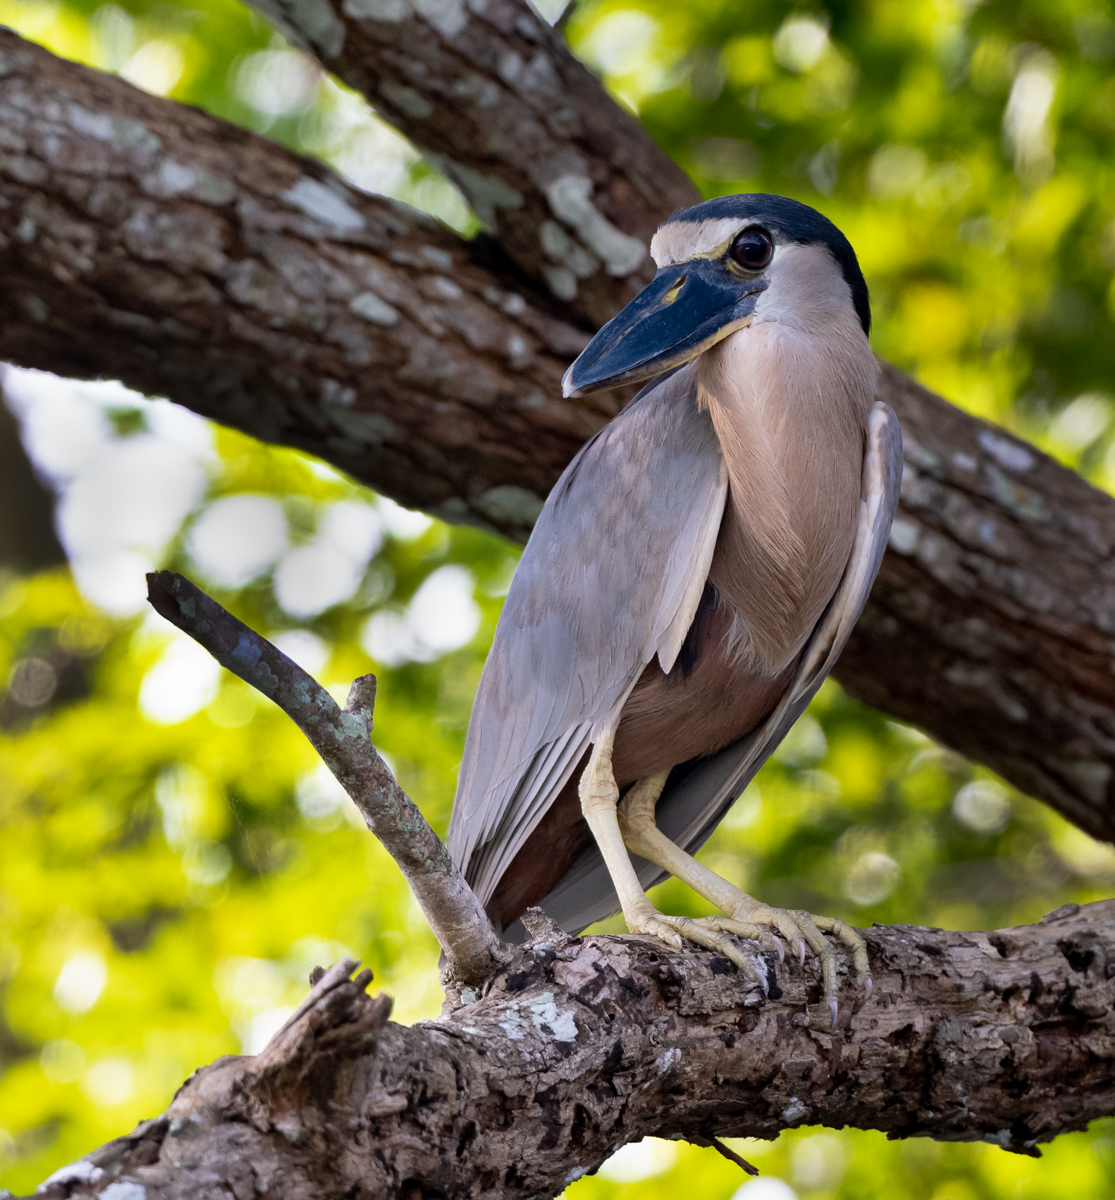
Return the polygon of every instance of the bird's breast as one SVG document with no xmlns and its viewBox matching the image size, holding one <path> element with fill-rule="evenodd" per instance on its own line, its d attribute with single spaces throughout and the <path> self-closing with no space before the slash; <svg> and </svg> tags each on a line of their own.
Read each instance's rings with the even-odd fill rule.
<svg viewBox="0 0 1115 1200">
<path fill-rule="evenodd" d="M 708 578 L 736 617 L 732 635 L 745 657 L 774 676 L 795 658 L 836 589 L 850 554 L 859 515 L 867 418 L 874 396 L 877 366 L 859 327 L 838 330 L 827 339 L 771 323 L 761 323 L 732 335 L 703 356 L 698 371 L 698 401 L 709 410 L 727 468 L 730 492 Z"/>
</svg>

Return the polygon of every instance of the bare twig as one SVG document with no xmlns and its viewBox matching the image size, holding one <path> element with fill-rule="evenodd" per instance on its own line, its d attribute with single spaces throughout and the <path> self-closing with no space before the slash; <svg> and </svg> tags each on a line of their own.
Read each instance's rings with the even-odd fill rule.
<svg viewBox="0 0 1115 1200">
<path fill-rule="evenodd" d="M 756 1176 L 760 1174 L 759 1169 L 745 1159 L 716 1137 L 704 1137 L 697 1135 L 692 1135 L 682 1139 L 694 1145 L 715 1150 L 719 1154 L 739 1167 L 750 1176 Z"/>
<path fill-rule="evenodd" d="M 147 575 L 150 603 L 159 613 L 198 642 L 225 667 L 275 702 L 301 729 L 360 810 L 370 828 L 401 869 L 446 956 L 446 981 L 449 986 L 481 984 L 504 959 L 507 953 L 484 910 L 427 821 L 399 785 L 369 739 L 376 686 L 372 675 L 355 681 L 347 706 L 341 710 L 327 690 L 274 646 L 238 620 L 183 576 L 164 570 Z"/>
</svg>

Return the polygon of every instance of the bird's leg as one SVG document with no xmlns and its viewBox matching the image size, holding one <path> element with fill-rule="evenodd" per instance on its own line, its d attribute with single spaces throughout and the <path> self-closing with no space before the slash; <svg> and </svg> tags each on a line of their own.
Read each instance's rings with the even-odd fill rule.
<svg viewBox="0 0 1115 1200">
<path fill-rule="evenodd" d="M 678 949 L 684 948 L 683 938 L 722 953 L 735 963 L 749 980 L 758 984 L 766 991 L 767 983 L 752 959 L 743 952 L 726 931 L 711 928 L 690 918 L 669 916 L 658 911 L 647 898 L 632 864 L 620 828 L 617 810 L 619 795 L 612 767 L 612 751 L 615 729 L 608 726 L 596 741 L 579 783 L 582 812 L 602 854 L 620 902 L 626 924 L 632 933 L 655 936 Z M 634 786 L 652 789 L 651 812 L 668 776 L 664 774 Z M 755 926 L 754 937 L 761 939 L 761 931 Z"/>
<path fill-rule="evenodd" d="M 825 996 L 835 1023 L 837 982 L 835 954 L 821 932 L 827 930 L 852 950 L 857 981 L 870 996 L 871 982 L 866 945 L 860 933 L 838 918 L 816 917 L 804 911 L 773 908 L 749 896 L 678 847 L 657 828 L 654 808 L 667 776 L 641 782 L 630 789 L 618 810 L 618 823 L 627 848 L 668 871 L 729 916 L 703 918 L 700 923 L 709 929 L 754 939 L 764 927 L 785 937 L 803 960 L 807 943 L 821 962 Z M 781 944 L 775 937 L 776 948 L 782 958 Z M 656 791 L 644 786 L 657 783 Z"/>
</svg>

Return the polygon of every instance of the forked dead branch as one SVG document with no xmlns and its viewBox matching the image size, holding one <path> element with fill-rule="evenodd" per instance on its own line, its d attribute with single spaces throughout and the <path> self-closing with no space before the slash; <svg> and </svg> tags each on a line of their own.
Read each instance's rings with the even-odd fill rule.
<svg viewBox="0 0 1115 1200">
<path fill-rule="evenodd" d="M 197 641 L 225 667 L 273 701 L 295 722 L 355 803 L 370 828 L 400 868 L 446 955 L 446 978 L 451 986 L 479 985 L 508 957 L 488 918 L 443 845 L 413 802 L 403 791 L 371 742 L 376 685 L 375 676 L 357 678 L 343 710 L 322 685 L 265 639 L 248 628 L 180 574 L 164 571 L 148 575 L 149 601 L 158 612 Z"/>
<path fill-rule="evenodd" d="M 651 1135 L 708 1144 L 718 1137 L 772 1137 L 785 1128 L 821 1123 L 883 1130 L 893 1136 L 988 1142 L 1033 1155 L 1039 1143 L 1115 1110 L 1115 902 L 1060 908 L 1036 925 L 984 934 L 898 926 L 866 931 L 876 989 L 867 1003 L 849 986 L 832 1032 L 817 969 L 786 960 L 767 998 L 725 958 L 703 950 L 673 951 L 651 938 L 606 936 L 569 937 L 538 915 L 530 920 L 530 944 L 502 948 L 429 827 L 370 746 L 371 688 L 358 680 L 345 710 L 292 662 L 181 577 L 163 571 L 150 579 L 155 607 L 290 715 L 314 743 L 414 887 L 460 980 L 440 1017 L 406 1028 L 389 1023 L 390 998 L 365 994 L 371 975 L 347 959 L 316 977 L 308 998 L 259 1056 L 223 1058 L 193 1074 L 165 1113 L 58 1173 L 40 1194 L 48 1199 L 104 1194 L 118 1200 L 250 1198 L 439 1196 L 484 1199 L 555 1195 L 626 1143 Z"/>
</svg>

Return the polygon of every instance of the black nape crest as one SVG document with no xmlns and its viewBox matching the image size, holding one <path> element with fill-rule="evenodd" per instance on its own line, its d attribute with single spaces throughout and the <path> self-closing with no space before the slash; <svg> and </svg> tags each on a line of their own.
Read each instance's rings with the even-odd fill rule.
<svg viewBox="0 0 1115 1200">
<path fill-rule="evenodd" d="M 846 236 L 825 216 L 811 207 L 793 199 L 773 194 L 754 193 L 721 197 L 672 213 L 667 224 L 678 222 L 693 223 L 709 220 L 729 219 L 754 220 L 767 226 L 784 239 L 803 244 L 824 243 L 834 256 L 850 289 L 856 313 L 866 335 L 870 330 L 871 319 L 868 289 L 854 251 Z"/>
</svg>

